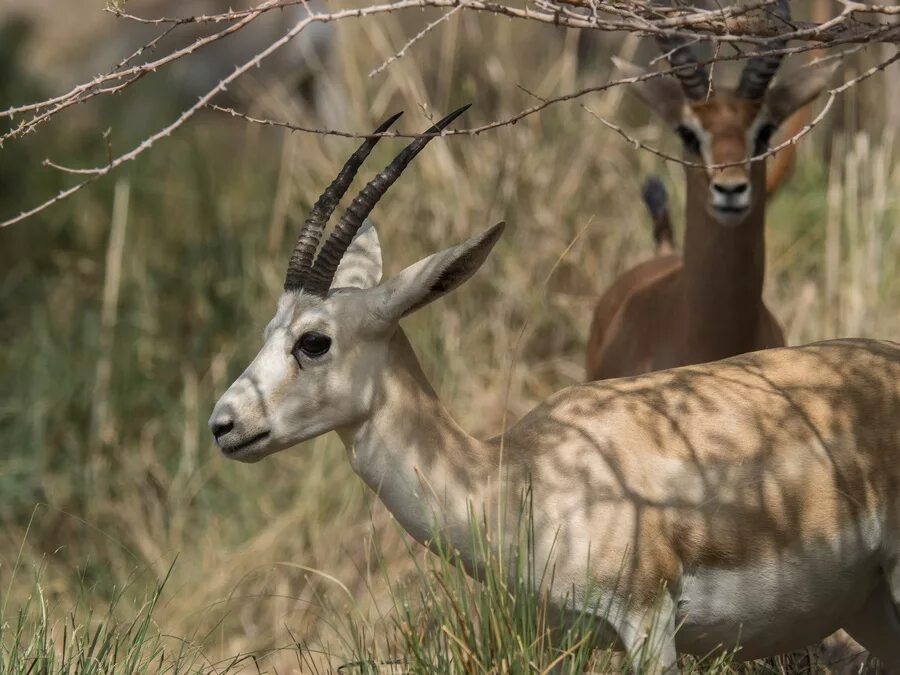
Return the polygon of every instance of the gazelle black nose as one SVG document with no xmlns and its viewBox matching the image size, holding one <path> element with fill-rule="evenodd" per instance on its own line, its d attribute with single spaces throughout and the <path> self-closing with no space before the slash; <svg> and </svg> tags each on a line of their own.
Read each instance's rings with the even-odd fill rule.
<svg viewBox="0 0 900 675">
<path fill-rule="evenodd" d="M 741 195 L 747 191 L 749 184 L 745 182 L 745 183 L 728 184 L 714 183 L 712 186 L 715 191 L 725 196 L 737 196 Z"/>
<path fill-rule="evenodd" d="M 231 431 L 234 427 L 233 421 L 229 418 L 220 418 L 210 423 L 211 430 L 216 440 L 217 440 Z"/>
</svg>

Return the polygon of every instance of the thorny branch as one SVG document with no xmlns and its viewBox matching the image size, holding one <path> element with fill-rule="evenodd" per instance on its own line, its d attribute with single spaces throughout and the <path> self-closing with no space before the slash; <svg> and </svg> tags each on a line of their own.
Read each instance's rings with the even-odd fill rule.
<svg viewBox="0 0 900 675">
<path fill-rule="evenodd" d="M 857 76 L 839 86 L 828 90 L 824 106 L 819 113 L 796 133 L 777 145 L 769 148 L 766 152 L 751 157 L 748 161 L 758 161 L 763 160 L 796 143 L 805 136 L 823 120 L 831 109 L 838 95 L 883 70 L 900 59 L 900 49 L 895 54 L 879 63 Z M 664 152 L 628 135 L 623 129 L 598 114 L 583 104 L 583 109 L 604 125 L 617 133 L 636 148 L 656 155 L 663 159 L 691 167 L 722 168 L 743 164 L 745 162 L 736 162 L 708 165 L 683 159 Z"/>
<path fill-rule="evenodd" d="M 412 46 L 423 38 L 430 32 L 446 21 L 451 17 L 460 9 L 465 7 L 466 0 L 460 0 L 459 4 L 443 14 L 437 19 L 427 24 L 423 29 L 404 44 L 399 50 L 386 60 L 379 66 L 371 71 L 368 75 L 371 78 L 383 71 L 392 63 L 405 55 Z"/>
<path fill-rule="evenodd" d="M 136 16 L 117 9 L 107 8 L 121 20 L 161 26 L 159 34 L 105 73 L 58 96 L 0 111 L 0 119 L 10 119 L 23 115 L 27 118 L 0 135 L 0 146 L 31 133 L 63 111 L 95 97 L 120 93 L 149 73 L 156 72 L 240 30 L 265 13 L 299 5 L 306 11 L 292 28 L 222 80 L 171 122 L 129 151 L 110 159 L 105 166 L 74 168 L 46 159 L 45 167 L 86 178 L 35 207 L 1 222 L 0 228 L 25 220 L 57 203 L 147 151 L 189 121 L 201 109 L 210 108 L 251 122 L 309 133 L 353 137 L 367 135 L 334 129 L 325 129 L 255 118 L 214 103 L 213 99 L 244 73 L 256 67 L 312 24 L 337 22 L 411 10 L 433 9 L 445 10 L 369 74 L 374 77 L 408 52 L 418 42 L 458 12 L 468 11 L 579 29 L 683 37 L 698 43 L 712 43 L 714 56 L 704 64 L 711 66 L 720 61 L 746 59 L 748 54 L 739 45 L 754 45 L 753 53 L 788 54 L 851 45 L 865 45 L 878 42 L 900 45 L 900 24 L 892 20 L 900 14 L 900 6 L 867 4 L 850 0 L 835 0 L 843 9 L 833 18 L 821 24 L 801 21 L 785 22 L 769 10 L 776 0 L 746 0 L 712 9 L 686 5 L 665 6 L 646 0 L 531 0 L 522 7 L 486 0 L 401 0 L 327 12 L 313 12 L 305 0 L 264 0 L 252 8 L 205 15 L 149 18 Z M 673 73 L 666 68 L 635 78 L 621 78 L 544 100 L 507 117 L 472 128 L 447 131 L 444 135 L 475 135 L 515 123 L 550 106 L 622 85 Z M 830 91 L 822 112 L 795 135 L 753 160 L 763 159 L 798 141 L 825 117 L 838 95 L 900 59 L 900 52 Z M 222 29 L 144 63 L 134 63 L 143 55 L 155 51 L 164 37 L 187 24 L 224 24 Z M 691 166 L 700 165 L 673 157 L 632 138 L 621 128 L 580 104 L 586 111 L 637 148 Z M 783 47 L 787 40 L 795 41 L 793 47 Z M 384 133 L 388 136 L 413 136 L 408 134 Z M 735 48 L 723 53 L 722 46 Z"/>
</svg>

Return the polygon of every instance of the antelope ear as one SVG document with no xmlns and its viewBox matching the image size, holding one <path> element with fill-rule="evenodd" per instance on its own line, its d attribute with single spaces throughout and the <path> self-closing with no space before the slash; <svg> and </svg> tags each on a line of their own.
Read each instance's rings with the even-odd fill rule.
<svg viewBox="0 0 900 675">
<path fill-rule="evenodd" d="M 681 85 L 675 77 L 666 75 L 659 75 L 645 80 L 631 83 L 627 85 L 641 100 L 653 110 L 668 124 L 674 128 L 680 125 L 683 119 L 684 97 Z M 628 78 L 636 78 L 650 74 L 652 71 L 614 56 L 612 60 L 623 77 Z"/>
<path fill-rule="evenodd" d="M 339 264 L 335 273 L 331 288 L 355 288 L 366 289 L 375 286 L 380 282 L 382 275 L 382 260 L 380 242 L 373 222 L 367 219 L 354 237 Z"/>
<path fill-rule="evenodd" d="M 816 67 L 801 68 L 771 86 L 766 95 L 766 105 L 772 122 L 778 125 L 799 109 L 810 103 L 823 92 L 834 75 L 840 63 L 836 61 L 831 64 Z"/>
<path fill-rule="evenodd" d="M 373 313 L 378 319 L 392 323 L 439 298 L 459 286 L 478 270 L 501 235 L 505 224 L 501 222 L 478 235 L 458 245 L 432 255 L 410 266 L 388 281 L 373 289 Z"/>
</svg>

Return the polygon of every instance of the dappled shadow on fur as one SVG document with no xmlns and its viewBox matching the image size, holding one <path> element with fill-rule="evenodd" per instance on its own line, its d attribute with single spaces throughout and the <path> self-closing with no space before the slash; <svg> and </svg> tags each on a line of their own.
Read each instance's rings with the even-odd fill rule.
<svg viewBox="0 0 900 675">
<path fill-rule="evenodd" d="M 432 451 L 418 454 L 419 470 L 425 477 L 449 470 L 459 488 L 475 492 L 491 474 L 502 476 L 506 486 L 529 486 L 532 493 L 538 563 L 552 565 L 563 583 L 584 583 L 577 575 L 586 571 L 592 585 L 638 606 L 649 607 L 663 582 L 677 603 L 681 627 L 676 639 L 680 649 L 697 654 L 744 645 L 738 657 L 757 658 L 804 647 L 845 626 L 853 633 L 854 618 L 873 597 L 886 592 L 890 571 L 884 567 L 897 551 L 895 532 L 900 516 L 896 500 L 900 483 L 896 424 L 900 411 L 900 347 L 891 343 L 848 340 L 750 354 L 721 362 L 572 387 L 557 393 L 488 445 L 494 456 L 473 453 L 464 432 L 435 440 Z M 414 400 L 408 419 L 422 419 L 421 400 Z"/>
</svg>

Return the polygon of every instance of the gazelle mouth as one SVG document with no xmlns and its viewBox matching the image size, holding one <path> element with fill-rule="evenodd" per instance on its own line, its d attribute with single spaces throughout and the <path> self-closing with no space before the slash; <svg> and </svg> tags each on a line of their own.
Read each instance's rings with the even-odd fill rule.
<svg viewBox="0 0 900 675">
<path fill-rule="evenodd" d="M 714 205 L 713 208 L 715 211 L 733 215 L 742 214 L 749 210 L 748 206 L 715 205 Z"/>
<path fill-rule="evenodd" d="M 750 211 L 750 206 L 741 206 L 724 204 L 722 205 L 711 205 L 710 212 L 713 217 L 722 225 L 728 227 L 733 227 L 742 223 Z"/>
<path fill-rule="evenodd" d="M 239 459 L 244 457 L 251 453 L 254 447 L 261 441 L 267 440 L 271 434 L 270 430 L 258 434 L 243 442 L 232 445 L 220 445 L 223 454 L 230 459 Z"/>
</svg>

